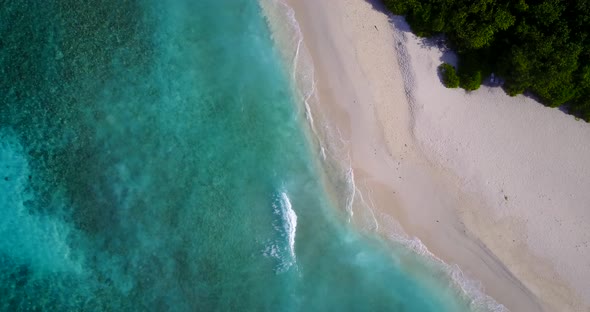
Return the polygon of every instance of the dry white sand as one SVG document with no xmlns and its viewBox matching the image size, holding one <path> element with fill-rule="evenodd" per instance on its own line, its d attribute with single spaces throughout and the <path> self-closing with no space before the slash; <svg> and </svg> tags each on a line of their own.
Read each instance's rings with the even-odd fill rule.
<svg viewBox="0 0 590 312">
<path fill-rule="evenodd" d="M 483 283 L 479 287 L 512 311 L 588 311 L 590 304 L 590 192 L 586 192 L 590 183 L 590 126 L 555 109 L 547 108 L 524 96 L 510 98 L 501 89 L 484 87 L 473 93 L 443 88 L 435 69 L 443 59 L 453 61 L 453 56 L 412 35 L 402 18 L 387 16 L 377 4 L 361 0 L 288 0 L 301 27 L 304 41 L 287 43 L 299 47 L 300 58 L 310 55 L 316 75 L 308 73 L 299 78 L 315 84 L 315 92 L 309 102 L 316 117 L 314 125 L 323 137 L 338 134 L 345 150 L 328 149 L 328 153 L 347 154 L 358 191 L 354 201 L 368 203 L 374 208 L 366 222 L 376 216 L 376 227 L 382 235 L 395 235 L 400 225 L 409 236 L 419 238 L 433 254 L 450 264 L 457 264 L 466 275 Z M 355 218 L 367 217 L 367 210 L 357 208 Z M 467 283 L 465 288 L 478 288 Z"/>
<path fill-rule="evenodd" d="M 434 163 L 459 177 L 461 189 L 480 198 L 483 205 L 462 208 L 459 212 L 471 232 L 485 243 L 500 260 L 539 297 L 548 303 L 553 303 L 553 311 L 588 311 L 590 291 L 590 140 L 590 125 L 558 110 L 545 107 L 525 96 L 509 97 L 499 88 L 483 88 L 472 93 L 444 88 L 435 72 L 442 60 L 452 59 L 452 55 L 442 52 L 437 48 L 431 48 L 422 40 L 397 28 L 399 38 L 406 38 L 407 57 L 403 62 L 408 62 L 414 71 L 412 90 L 413 99 L 414 135 L 424 152 Z M 397 25 L 404 24 L 398 19 Z"/>
</svg>

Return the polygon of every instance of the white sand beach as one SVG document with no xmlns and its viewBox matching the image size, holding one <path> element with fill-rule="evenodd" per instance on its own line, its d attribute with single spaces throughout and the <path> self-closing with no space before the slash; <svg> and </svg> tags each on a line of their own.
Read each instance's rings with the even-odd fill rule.
<svg viewBox="0 0 590 312">
<path fill-rule="evenodd" d="M 373 204 L 380 235 L 394 235 L 393 226 L 398 223 L 409 236 L 418 238 L 434 255 L 450 265 L 457 265 L 468 278 L 482 282 L 478 287 L 511 311 L 590 311 L 590 191 L 590 125 L 556 109 L 546 108 L 527 96 L 509 97 L 499 88 L 484 87 L 470 94 L 460 89 L 445 89 L 437 74 L 437 67 L 443 60 L 453 62 L 453 53 L 443 53 L 434 42 L 414 37 L 403 18 L 388 16 L 378 4 L 361 0 L 288 0 L 301 27 L 305 45 L 313 61 L 318 102 L 315 110 L 321 110 L 328 120 L 328 125 L 340 133 L 349 155 L 357 187 L 365 200 Z"/>
</svg>

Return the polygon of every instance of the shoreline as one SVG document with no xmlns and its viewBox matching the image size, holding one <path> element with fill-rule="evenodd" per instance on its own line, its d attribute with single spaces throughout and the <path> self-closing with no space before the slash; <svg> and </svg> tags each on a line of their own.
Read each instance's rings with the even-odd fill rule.
<svg viewBox="0 0 590 312">
<path fill-rule="evenodd" d="M 493 237 L 494 231 L 477 231 L 478 226 L 489 227 L 491 222 L 481 221 L 490 218 L 495 222 L 493 209 L 482 191 L 465 182 L 465 175 L 458 174 L 427 144 L 429 139 L 438 139 L 432 132 L 424 131 L 424 118 L 423 107 L 434 100 L 420 96 L 420 88 L 430 88 L 432 83 L 421 86 L 419 81 L 423 78 L 409 59 L 416 54 L 417 42 L 408 31 L 402 19 L 394 20 L 380 10 L 379 5 L 359 0 L 336 2 L 303 0 L 286 2 L 294 11 L 313 63 L 314 73 L 314 87 L 318 97 L 317 103 L 328 123 L 337 130 L 350 158 L 351 174 L 359 191 L 353 200 L 371 203 L 378 233 L 386 238 L 399 235 L 395 229 L 401 228 L 410 237 L 419 238 L 433 254 L 450 267 L 457 265 L 459 274 L 465 273 L 475 291 L 482 291 L 513 311 L 536 311 L 560 309 L 581 310 L 583 304 L 564 282 L 543 286 L 556 276 L 551 271 L 551 263 L 542 257 L 534 257 L 535 261 L 545 266 L 544 276 L 537 278 L 522 268 L 523 264 L 505 255 L 510 249 L 502 247 L 503 241 Z M 367 226 L 366 211 L 354 214 L 355 203 L 350 212 L 358 224 Z M 528 246 L 519 244 L 523 255 L 532 256 Z M 483 88 L 475 92 L 487 92 Z M 472 280 L 481 281 L 481 286 Z"/>
</svg>

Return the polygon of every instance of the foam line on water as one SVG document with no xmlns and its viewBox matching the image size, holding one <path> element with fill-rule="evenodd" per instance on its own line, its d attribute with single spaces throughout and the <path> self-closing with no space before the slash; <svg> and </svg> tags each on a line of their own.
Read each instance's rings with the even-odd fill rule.
<svg viewBox="0 0 590 312">
<path fill-rule="evenodd" d="M 454 264 L 452 265 L 445 262 L 434 254 L 424 245 L 420 239 L 416 237 L 410 238 L 401 228 L 398 222 L 394 220 L 390 220 L 391 223 L 389 228 L 391 231 L 387 234 L 388 238 L 401 244 L 413 252 L 430 260 L 441 267 L 454 286 L 460 291 L 461 295 L 465 297 L 470 302 L 470 307 L 473 311 L 510 312 L 507 308 L 488 295 L 484 293 L 481 283 L 474 280 L 469 277 L 462 271 L 458 265 Z"/>
<path fill-rule="evenodd" d="M 315 100 L 314 112 L 322 114 L 318 102 L 313 63 L 300 28 L 295 16 L 294 10 L 281 0 L 259 0 L 272 30 L 276 35 L 275 40 L 287 62 L 291 64 L 292 77 L 296 93 L 300 96 L 305 108 L 305 115 L 315 139 L 320 147 L 320 154 L 324 161 L 334 161 L 347 167 L 342 169 L 346 186 L 346 197 L 345 208 L 348 215 L 348 221 L 351 222 L 354 216 L 355 199 L 358 195 L 360 200 L 359 207 L 369 210 L 375 226 L 374 231 L 380 230 L 388 232 L 388 239 L 400 243 L 413 252 L 433 261 L 441 266 L 455 286 L 469 301 L 473 310 L 479 311 L 507 312 L 507 308 L 497 302 L 481 290 L 480 284 L 470 279 L 455 265 L 449 265 L 431 253 L 425 245 L 417 238 L 411 238 L 403 231 L 401 226 L 395 221 L 396 225 L 387 229 L 380 228 L 374 208 L 374 204 L 368 193 L 366 201 L 356 184 L 354 173 L 350 161 L 350 156 L 346 150 L 347 143 L 338 128 L 332 128 L 323 117 L 322 133 L 318 133 L 312 113 L 311 99 Z M 414 77 L 406 63 L 400 65 L 405 83 L 406 95 L 411 103 L 410 111 L 414 109 L 413 95 L 410 88 L 414 83 Z M 398 42 L 403 42 L 407 40 L 404 33 L 394 31 L 394 39 Z M 397 49 L 399 59 L 409 59 L 409 55 L 403 47 Z M 290 44 L 285 38 L 295 38 L 296 42 Z M 284 17 L 288 18 L 289 23 L 284 23 Z M 344 159 L 338 155 L 347 154 Z M 288 55 L 294 51 L 293 56 Z M 284 27 L 290 28 L 285 31 Z"/>
<path fill-rule="evenodd" d="M 285 63 L 290 64 L 291 80 L 298 101 L 302 102 L 305 112 L 305 117 L 318 144 L 321 146 L 321 136 L 317 131 L 312 109 L 310 102 L 314 98 L 317 102 L 315 71 L 310 54 L 305 44 L 302 32 L 299 24 L 296 19 L 294 10 L 284 2 L 279 0 L 260 0 L 259 2 L 269 25 L 272 30 L 273 38 L 281 53 Z M 301 107 L 297 106 L 298 113 Z"/>
<path fill-rule="evenodd" d="M 363 207 L 366 207 L 371 216 L 371 220 L 373 224 L 373 226 L 372 230 L 377 231 L 379 230 L 379 224 L 374 211 L 375 211 L 375 205 L 372 199 L 372 191 L 367 185 L 365 180 L 364 186 L 364 190 L 368 193 L 364 196 L 362 191 L 359 191 L 358 194 L 362 204 L 363 204 Z M 367 199 L 365 199 L 366 196 Z"/>
<path fill-rule="evenodd" d="M 297 223 L 297 216 L 295 212 L 292 208 L 292 206 L 288 196 L 286 192 L 282 190 L 281 195 L 281 207 L 283 211 L 285 231 L 288 237 L 289 249 L 291 257 L 294 263 L 296 261 L 295 250 L 295 242 Z"/>
<path fill-rule="evenodd" d="M 309 94 L 305 99 L 304 101 L 306 112 L 306 116 L 307 120 L 308 120 L 313 132 L 316 136 L 318 136 L 317 132 L 315 129 L 314 121 L 309 101 L 311 97 L 315 95 L 316 88 L 316 84 L 315 79 L 312 84 L 311 90 Z"/>
<path fill-rule="evenodd" d="M 295 251 L 297 224 L 298 217 L 292 206 L 292 204 L 287 192 L 283 186 L 279 191 L 272 196 L 272 206 L 274 214 L 276 218 L 273 222 L 273 227 L 279 238 L 270 240 L 265 243 L 265 247 L 262 252 L 264 256 L 278 260 L 278 264 L 275 272 L 280 273 L 288 271 L 291 267 L 296 266 L 296 249 Z"/>
<path fill-rule="evenodd" d="M 499 303 L 482 291 L 481 283 L 475 281 L 466 276 L 458 266 L 448 264 L 430 252 L 426 246 L 417 238 L 411 238 L 401 230 L 401 226 L 396 226 L 394 233 L 389 235 L 391 239 L 402 243 L 415 252 L 428 258 L 440 264 L 445 270 L 448 276 L 453 282 L 469 300 L 471 304 L 471 308 L 475 311 L 507 312 L 509 310 L 505 306 Z M 414 126 L 414 111 L 417 105 L 413 93 L 415 82 L 414 74 L 410 66 L 411 55 L 405 47 L 405 44 L 408 40 L 406 33 L 400 30 L 396 25 L 406 23 L 403 17 L 390 14 L 389 18 L 391 26 L 393 30 L 393 38 L 396 45 L 396 50 L 398 62 L 403 78 L 405 95 L 410 105 L 409 106 L 411 116 L 409 129 L 413 132 Z"/>
<path fill-rule="evenodd" d="M 353 206 L 354 200 L 356 193 L 356 188 L 354 176 L 354 171 L 351 165 L 350 165 L 347 171 L 347 181 L 346 181 L 350 188 L 350 193 L 347 197 L 346 208 L 349 214 L 349 218 L 348 220 L 350 223 L 354 215 Z"/>
</svg>

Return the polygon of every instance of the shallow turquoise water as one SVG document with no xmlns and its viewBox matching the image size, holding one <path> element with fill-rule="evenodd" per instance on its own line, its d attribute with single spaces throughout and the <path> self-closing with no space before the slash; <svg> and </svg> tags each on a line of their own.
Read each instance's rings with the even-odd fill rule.
<svg viewBox="0 0 590 312">
<path fill-rule="evenodd" d="M 429 277 L 429 266 L 403 250 L 387 248 L 383 242 L 357 233 L 343 221 L 324 193 L 317 166 L 285 72 L 257 2 L 245 0 L 155 1 L 32 1 L 14 0 L 0 4 L 0 295 L 1 311 L 322 311 L 326 310 L 465 311 L 464 304 L 443 281 Z"/>
</svg>

